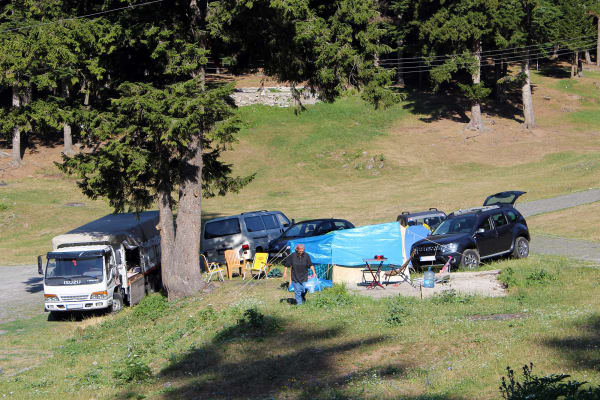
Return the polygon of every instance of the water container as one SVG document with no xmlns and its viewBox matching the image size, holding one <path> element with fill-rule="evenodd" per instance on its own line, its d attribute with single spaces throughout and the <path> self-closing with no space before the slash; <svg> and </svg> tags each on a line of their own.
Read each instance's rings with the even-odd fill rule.
<svg viewBox="0 0 600 400">
<path fill-rule="evenodd" d="M 423 286 L 427 288 L 433 288 L 435 284 L 435 273 L 431 269 L 429 266 L 428 271 L 425 272 L 424 277 L 424 282 Z"/>
</svg>

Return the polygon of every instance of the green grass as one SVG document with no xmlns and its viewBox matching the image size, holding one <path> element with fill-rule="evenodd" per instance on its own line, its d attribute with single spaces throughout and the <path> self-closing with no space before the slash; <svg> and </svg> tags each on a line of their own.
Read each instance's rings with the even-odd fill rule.
<svg viewBox="0 0 600 400">
<path fill-rule="evenodd" d="M 16 375 L 0 377 L 0 395 L 13 391 L 16 399 L 42 395 L 46 398 L 149 398 L 153 399 L 216 398 L 285 398 L 296 399 L 331 398 L 486 399 L 499 398 L 498 385 L 507 365 L 517 368 L 533 361 L 536 374 L 566 373 L 596 385 L 600 383 L 599 356 L 596 348 L 600 343 L 600 298 L 591 294 L 597 292 L 600 270 L 582 267 L 581 263 L 553 257 L 531 257 L 525 260 L 502 261 L 487 267 L 501 268 L 509 289 L 508 297 L 494 298 L 449 294 L 425 300 L 397 297 L 378 300 L 355 296 L 341 286 L 309 296 L 306 306 L 295 307 L 279 300 L 292 296 L 278 287 L 282 280 L 227 282 L 220 290 L 198 297 L 167 304 L 156 295 L 146 298 L 139 306 L 124 310 L 121 314 L 77 322 L 36 322 L 17 331 L 14 326 L 0 338 L 1 348 L 28 348 L 30 352 L 54 355 L 42 359 L 36 367 Z M 505 320 L 475 320 L 470 317 L 520 313 L 521 318 Z M 6 370 L 11 361 L 0 360 L 0 366 Z M 148 315 L 155 315 L 153 323 L 148 323 Z"/>
</svg>

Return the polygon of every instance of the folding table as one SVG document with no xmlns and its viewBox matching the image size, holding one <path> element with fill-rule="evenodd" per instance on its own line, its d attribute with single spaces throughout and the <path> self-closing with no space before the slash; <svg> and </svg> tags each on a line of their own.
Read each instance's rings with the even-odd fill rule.
<svg viewBox="0 0 600 400">
<path fill-rule="evenodd" d="M 380 287 L 384 289 L 386 288 L 380 283 L 380 275 L 383 264 L 388 258 L 380 258 L 376 259 L 362 259 L 371 274 L 374 280 L 367 286 L 367 289 L 372 289 L 376 287 Z M 377 262 L 379 263 L 377 266 L 376 273 L 373 269 Z"/>
</svg>

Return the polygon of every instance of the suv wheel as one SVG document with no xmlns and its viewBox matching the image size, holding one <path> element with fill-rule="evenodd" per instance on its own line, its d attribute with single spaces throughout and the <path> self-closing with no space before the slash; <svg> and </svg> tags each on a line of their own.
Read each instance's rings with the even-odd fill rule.
<svg viewBox="0 0 600 400">
<path fill-rule="evenodd" d="M 463 254 L 460 265 L 461 267 L 465 267 L 469 269 L 475 269 L 479 266 L 480 258 L 478 251 L 474 249 L 466 249 Z"/>
<path fill-rule="evenodd" d="M 529 243 L 527 239 L 525 237 L 519 236 L 515 241 L 513 252 L 513 257 L 519 259 L 528 257 L 529 253 Z"/>
</svg>

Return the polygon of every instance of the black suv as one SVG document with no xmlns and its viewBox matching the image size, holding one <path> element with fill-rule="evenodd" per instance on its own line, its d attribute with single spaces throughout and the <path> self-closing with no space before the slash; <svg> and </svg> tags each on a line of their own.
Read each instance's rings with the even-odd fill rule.
<svg viewBox="0 0 600 400">
<path fill-rule="evenodd" d="M 347 220 L 339 219 L 316 219 L 303 221 L 294 223 L 278 238 L 269 243 L 268 251 L 270 256 L 272 257 L 277 255 L 285 257 L 289 254 L 289 250 L 285 249 L 288 245 L 288 241 L 299 238 L 323 235 L 332 231 L 354 228 L 355 226 Z"/>
<path fill-rule="evenodd" d="M 526 192 L 514 191 L 508 191 L 495 194 L 487 198 L 483 207 L 460 210 L 450 214 L 428 237 L 415 243 L 412 248 L 415 252 L 412 262 L 415 267 L 424 267 L 442 265 L 446 263 L 451 255 L 451 266 L 458 266 L 470 268 L 476 268 L 479 264 L 480 260 L 500 256 L 512 255 L 517 258 L 524 258 L 528 256 L 530 235 L 525 219 L 513 206 L 516 200 Z"/>
<path fill-rule="evenodd" d="M 447 215 L 442 211 L 440 211 L 436 208 L 429 208 L 429 211 L 415 212 L 409 212 L 403 211 L 397 218 L 398 222 L 404 221 L 406 225 L 410 226 L 415 225 L 426 225 L 427 229 L 433 230 L 443 221 L 446 219 Z"/>
</svg>

